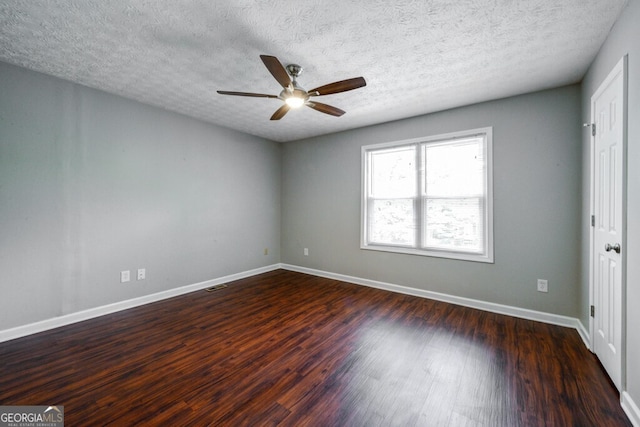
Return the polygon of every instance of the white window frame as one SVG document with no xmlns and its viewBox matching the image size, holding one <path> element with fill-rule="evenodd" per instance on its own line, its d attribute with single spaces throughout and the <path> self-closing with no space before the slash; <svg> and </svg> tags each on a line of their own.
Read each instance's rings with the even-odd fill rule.
<svg viewBox="0 0 640 427">
<path fill-rule="evenodd" d="M 386 143 L 363 146 L 361 152 L 361 249 L 445 258 L 460 260 L 490 263 L 494 263 L 493 214 L 493 178 L 492 127 L 474 129 Z M 377 150 L 413 145 L 418 146 L 447 143 L 456 140 L 474 137 L 482 136 L 484 140 L 485 170 L 485 212 L 484 237 L 485 247 L 482 253 L 472 253 L 463 251 L 423 248 L 418 247 L 372 243 L 368 242 L 368 215 L 367 210 L 369 199 L 368 153 Z M 418 229 L 416 233 L 422 235 L 422 213 L 418 210 Z M 416 200 L 422 200 L 421 195 L 416 195 Z"/>
</svg>

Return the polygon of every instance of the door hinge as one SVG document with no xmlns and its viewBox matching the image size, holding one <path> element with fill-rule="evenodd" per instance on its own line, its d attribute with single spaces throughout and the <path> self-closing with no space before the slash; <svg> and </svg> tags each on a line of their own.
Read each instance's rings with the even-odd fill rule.
<svg viewBox="0 0 640 427">
<path fill-rule="evenodd" d="M 595 317 L 595 307 L 596 306 L 592 305 L 590 307 L 590 315 L 591 317 Z"/>
<path fill-rule="evenodd" d="M 596 137 L 596 124 L 594 123 L 583 123 L 583 127 L 590 127 L 591 129 L 592 136 Z"/>
<path fill-rule="evenodd" d="M 595 227 L 595 215 L 591 215 L 591 226 L 594 227 Z"/>
</svg>

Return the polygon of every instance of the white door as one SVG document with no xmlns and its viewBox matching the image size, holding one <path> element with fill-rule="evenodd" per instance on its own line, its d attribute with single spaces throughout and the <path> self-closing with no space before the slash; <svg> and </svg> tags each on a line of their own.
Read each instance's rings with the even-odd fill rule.
<svg viewBox="0 0 640 427">
<path fill-rule="evenodd" d="M 617 388 L 621 390 L 622 348 L 623 285 L 624 255 L 625 248 L 623 244 L 624 228 L 623 196 L 625 107 L 625 58 L 623 58 L 609 75 L 591 98 L 592 116 L 592 131 L 595 125 L 595 135 L 593 139 L 593 160 L 592 191 L 593 213 L 592 226 L 592 289 L 593 319 L 592 336 L 593 350 L 602 363 Z"/>
</svg>

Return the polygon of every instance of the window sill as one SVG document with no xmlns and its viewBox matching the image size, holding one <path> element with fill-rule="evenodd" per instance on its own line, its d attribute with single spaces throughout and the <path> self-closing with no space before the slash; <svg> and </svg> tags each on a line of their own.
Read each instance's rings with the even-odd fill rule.
<svg viewBox="0 0 640 427">
<path fill-rule="evenodd" d="M 408 247 L 396 246 L 370 245 L 362 245 L 359 247 L 363 250 L 367 250 L 414 255 L 450 259 L 455 260 L 488 263 L 494 264 L 493 254 L 480 254 L 448 251 L 426 250 L 417 249 Z"/>
</svg>

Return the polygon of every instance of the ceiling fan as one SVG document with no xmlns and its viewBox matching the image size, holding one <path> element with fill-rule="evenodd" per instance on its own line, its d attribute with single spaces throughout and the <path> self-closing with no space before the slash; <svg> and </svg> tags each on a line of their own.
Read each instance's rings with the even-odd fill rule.
<svg viewBox="0 0 640 427">
<path fill-rule="evenodd" d="M 269 98 L 281 99 L 285 103 L 269 118 L 272 120 L 280 120 L 291 108 L 298 108 L 305 105 L 317 111 L 338 117 L 343 115 L 345 111 L 329 105 L 313 101 L 309 98 L 316 96 L 328 95 L 347 91 L 366 86 L 366 82 L 363 77 L 359 77 L 343 80 L 317 87 L 308 91 L 299 86 L 296 79 L 301 75 L 303 68 L 296 64 L 290 64 L 284 67 L 276 57 L 265 55 L 259 55 L 268 70 L 283 88 L 279 95 L 273 95 L 254 93 L 226 91 L 217 91 L 218 94 L 227 95 Z"/>
</svg>

